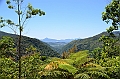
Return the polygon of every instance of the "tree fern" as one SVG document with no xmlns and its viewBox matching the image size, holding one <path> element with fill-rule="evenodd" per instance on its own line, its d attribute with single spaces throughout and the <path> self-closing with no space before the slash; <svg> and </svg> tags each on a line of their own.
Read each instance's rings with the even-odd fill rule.
<svg viewBox="0 0 120 79">
<path fill-rule="evenodd" d="M 78 68 L 79 68 L 84 65 L 88 63 L 93 60 L 93 58 L 89 58 L 88 53 L 90 51 L 84 50 L 86 51 L 78 51 L 80 52 L 70 54 L 69 59 L 70 59 L 74 60 L 73 65 Z"/>
<path fill-rule="evenodd" d="M 94 64 L 94 63 L 89 63 L 81 67 L 81 69 L 79 69 L 79 71 L 77 72 L 77 74 L 75 74 L 79 76 L 78 74 L 83 74 L 83 73 L 89 75 L 89 77 L 94 79 L 103 79 L 104 78 L 104 79 L 110 79 L 110 77 L 108 75 L 106 71 L 106 68 L 99 65 L 98 64 Z M 79 78 L 82 79 L 82 78 Z M 86 79 L 88 79 L 86 78 Z M 76 76 L 75 76 L 76 77 Z M 81 76 L 80 77 L 81 77 Z"/>
<path fill-rule="evenodd" d="M 80 51 L 76 53 L 72 53 L 70 54 L 68 59 L 77 60 L 75 59 L 79 57 L 80 58 L 82 58 L 84 56 L 88 56 L 87 52 L 88 54 L 88 50 L 84 50 L 86 51 Z"/>
</svg>

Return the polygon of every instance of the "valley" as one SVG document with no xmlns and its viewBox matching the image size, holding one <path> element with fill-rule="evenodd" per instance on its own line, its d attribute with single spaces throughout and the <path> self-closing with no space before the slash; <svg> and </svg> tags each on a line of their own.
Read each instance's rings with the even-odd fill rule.
<svg viewBox="0 0 120 79">
<path fill-rule="evenodd" d="M 61 49 L 70 42 L 74 40 L 75 39 L 68 39 L 60 40 L 47 38 L 40 40 L 50 45 L 52 49 L 58 52 L 59 54 L 61 50 Z"/>
</svg>

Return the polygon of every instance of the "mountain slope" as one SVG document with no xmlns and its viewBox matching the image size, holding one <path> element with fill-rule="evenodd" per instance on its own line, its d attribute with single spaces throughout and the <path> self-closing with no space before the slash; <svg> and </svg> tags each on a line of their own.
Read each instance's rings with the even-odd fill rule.
<svg viewBox="0 0 120 79">
<path fill-rule="evenodd" d="M 22 36 L 22 44 L 21 42 L 22 46 L 22 49 L 24 49 L 30 46 L 31 45 L 32 45 L 38 49 L 40 51 L 41 55 L 48 56 L 54 57 L 53 56 L 59 57 L 60 55 L 52 49 L 51 49 L 49 45 L 39 40 L 39 39 L 27 37 L 26 36 Z M 19 43 L 18 42 L 18 36 L 14 34 L 11 34 L 0 31 L 0 38 L 2 38 L 2 36 L 8 36 L 12 37 L 15 41 L 15 44 Z M 24 52 L 23 51 L 23 53 L 24 53 Z"/>
<path fill-rule="evenodd" d="M 99 38 L 103 35 L 108 35 L 108 33 L 107 32 L 103 32 L 99 34 L 92 37 L 90 37 L 88 38 L 75 40 L 71 42 L 66 45 L 61 49 L 60 53 L 64 53 L 62 52 L 67 51 L 75 45 L 77 47 L 77 51 L 84 50 L 90 50 L 90 51 L 94 49 L 94 48 L 101 47 L 102 47 L 102 42 L 99 41 Z M 115 35 L 118 36 L 120 33 L 119 31 L 114 32 Z"/>
</svg>

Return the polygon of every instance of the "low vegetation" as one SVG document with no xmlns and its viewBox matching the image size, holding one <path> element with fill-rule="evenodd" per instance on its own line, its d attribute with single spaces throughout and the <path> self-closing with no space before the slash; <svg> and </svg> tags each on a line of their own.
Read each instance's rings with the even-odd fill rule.
<svg viewBox="0 0 120 79">
<path fill-rule="evenodd" d="M 40 56 L 40 54 L 35 52 L 33 50 L 31 55 L 27 55 L 22 57 L 22 79 L 118 79 L 120 78 L 119 73 L 120 75 L 120 56 L 113 57 L 109 57 L 103 58 L 102 56 L 98 56 L 101 58 L 99 59 L 91 57 L 89 57 L 89 51 L 87 50 L 69 54 L 68 58 L 64 59 L 55 57 L 50 57 Z M 1 64 L 0 71 L 1 71 L 0 78 L 9 79 L 14 79 L 18 78 L 18 67 L 17 69 L 18 63 L 11 57 L 1 57 L 0 60 L 0 66 Z M 102 52 L 101 54 L 103 54 Z"/>
</svg>

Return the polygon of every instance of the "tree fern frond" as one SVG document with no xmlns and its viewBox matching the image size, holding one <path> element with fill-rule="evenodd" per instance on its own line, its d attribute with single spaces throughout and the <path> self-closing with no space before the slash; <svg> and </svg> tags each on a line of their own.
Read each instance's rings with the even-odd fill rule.
<svg viewBox="0 0 120 79">
<path fill-rule="evenodd" d="M 84 65 L 94 60 L 92 59 L 94 58 L 89 58 L 88 55 L 88 51 L 86 50 L 84 51 L 80 51 L 76 53 L 71 53 L 69 57 L 67 58 L 74 60 L 73 64 L 75 64 L 73 65 L 79 68 Z"/>
<path fill-rule="evenodd" d="M 110 78 L 107 74 L 103 72 L 93 71 L 89 71 L 85 73 L 89 74 L 91 77 L 96 77 L 100 79 L 104 79 L 102 78 L 106 79 L 110 79 Z"/>
<path fill-rule="evenodd" d="M 80 51 L 76 53 L 71 53 L 68 58 L 69 59 L 76 60 L 78 58 L 82 58 L 89 55 L 87 54 L 88 52 L 88 50 L 85 51 Z"/>
<path fill-rule="evenodd" d="M 75 75 L 74 78 L 77 79 L 90 79 L 90 76 L 89 75 L 84 73 L 82 73 Z"/>
<path fill-rule="evenodd" d="M 51 62 L 43 69 L 47 70 L 51 70 L 58 69 L 59 64 L 68 64 L 66 62 L 62 61 L 53 61 L 55 62 Z"/>
<path fill-rule="evenodd" d="M 75 60 L 69 59 L 62 59 L 63 61 L 71 65 L 73 65 L 74 61 Z"/>
<path fill-rule="evenodd" d="M 101 65 L 96 64 L 92 63 L 88 63 L 90 64 L 86 64 L 85 67 L 88 71 L 103 71 L 107 68 L 101 66 Z"/>
<path fill-rule="evenodd" d="M 85 67 L 94 67 L 101 68 L 102 66 L 97 64 L 91 63 L 87 64 L 86 63 Z"/>
<path fill-rule="evenodd" d="M 77 69 L 71 65 L 67 64 L 59 64 L 59 67 L 60 69 L 68 71 L 70 73 L 75 74 L 77 71 Z"/>
<path fill-rule="evenodd" d="M 73 79 L 73 75 L 67 72 L 61 71 L 42 71 L 40 72 L 39 73 L 39 74 L 41 78 L 39 79 Z"/>
</svg>

